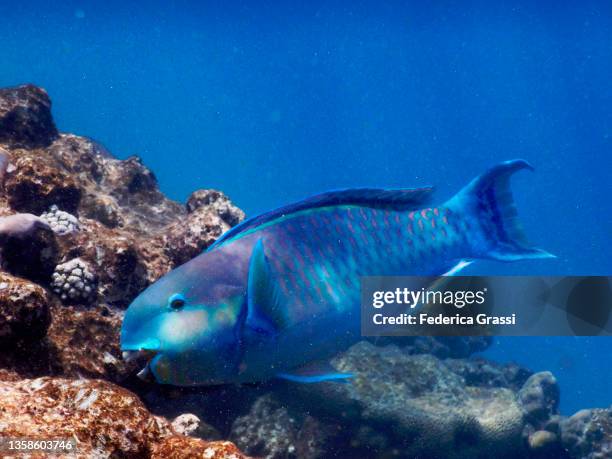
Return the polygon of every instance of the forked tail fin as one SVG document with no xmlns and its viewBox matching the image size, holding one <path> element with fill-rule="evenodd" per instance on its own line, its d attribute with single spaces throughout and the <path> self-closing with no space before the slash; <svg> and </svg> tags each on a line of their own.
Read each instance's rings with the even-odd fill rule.
<svg viewBox="0 0 612 459">
<path fill-rule="evenodd" d="M 510 177 L 516 172 L 523 169 L 533 170 L 532 166 L 524 160 L 512 160 L 499 164 L 473 180 L 446 204 L 450 209 L 460 213 L 461 217 L 468 219 L 469 227 L 481 229 L 468 234 L 475 258 L 487 258 L 504 261 L 512 261 L 525 259 L 554 258 L 554 255 L 530 245 L 527 240 L 518 221 L 516 208 L 510 188 Z"/>
</svg>

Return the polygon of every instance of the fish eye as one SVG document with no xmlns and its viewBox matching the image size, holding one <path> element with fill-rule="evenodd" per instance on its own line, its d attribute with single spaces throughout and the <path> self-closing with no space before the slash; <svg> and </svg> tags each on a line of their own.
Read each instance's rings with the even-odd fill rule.
<svg viewBox="0 0 612 459">
<path fill-rule="evenodd" d="M 168 300 L 168 306 L 172 309 L 178 310 L 184 306 L 186 302 L 185 298 L 182 294 L 176 293 L 170 296 Z"/>
</svg>

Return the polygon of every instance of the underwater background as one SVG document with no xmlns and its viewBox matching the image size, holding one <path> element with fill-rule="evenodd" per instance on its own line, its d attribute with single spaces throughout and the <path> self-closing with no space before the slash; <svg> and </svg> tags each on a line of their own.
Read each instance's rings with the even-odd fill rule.
<svg viewBox="0 0 612 459">
<path fill-rule="evenodd" d="M 183 202 L 192 189 L 204 187 L 221 189 L 250 216 L 327 189 L 369 186 L 398 187 L 436 185 L 439 199 L 445 200 L 479 172 L 504 159 L 525 158 L 535 166 L 536 173 L 518 175 L 513 186 L 521 219 L 532 242 L 557 255 L 558 259 L 507 264 L 479 262 L 465 274 L 612 274 L 612 184 L 612 5 L 608 2 L 429 2 L 307 2 L 267 2 L 148 2 L 146 6 L 120 2 L 0 2 L 0 87 L 29 82 L 45 87 L 54 100 L 53 113 L 59 129 L 93 137 L 121 158 L 137 153 L 155 173 L 164 194 Z M 498 338 L 485 355 L 500 362 L 515 361 L 533 370 L 552 370 L 562 389 L 561 412 L 568 415 L 581 408 L 612 404 L 612 338 L 553 338 Z"/>
</svg>

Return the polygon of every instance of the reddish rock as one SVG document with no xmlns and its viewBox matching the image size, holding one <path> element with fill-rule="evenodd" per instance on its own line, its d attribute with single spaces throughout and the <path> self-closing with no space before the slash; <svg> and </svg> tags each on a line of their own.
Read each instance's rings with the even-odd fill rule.
<svg viewBox="0 0 612 459">
<path fill-rule="evenodd" d="M 0 382 L 0 437 L 45 439 L 52 438 L 76 438 L 78 445 L 78 454 L 84 457 L 118 456 L 125 457 L 148 457 L 154 444 L 173 433 L 168 422 L 162 418 L 152 416 L 135 395 L 113 384 L 98 380 L 74 380 L 46 377 L 35 379 L 27 379 L 17 382 Z"/>
<path fill-rule="evenodd" d="M 142 162 L 138 157 L 133 156 L 125 160 L 116 159 L 100 145 L 89 139 L 68 134 L 63 134 L 47 149 L 57 168 L 71 175 L 75 180 L 84 197 L 78 209 L 78 214 L 99 221 L 109 227 L 121 227 L 126 229 L 131 236 L 138 233 L 151 235 L 186 214 L 184 207 L 166 197 L 160 192 L 155 176 Z"/>
<path fill-rule="evenodd" d="M 203 189 L 194 191 L 187 200 L 186 207 L 188 212 L 192 213 L 198 209 L 205 207 L 211 209 L 223 219 L 228 225 L 233 226 L 241 222 L 245 217 L 244 212 L 233 204 L 225 194 L 219 191 L 210 189 Z"/>
<path fill-rule="evenodd" d="M 165 232 L 160 236 L 159 240 L 163 247 L 165 255 L 170 259 L 173 267 L 183 264 L 198 255 L 218 238 L 222 234 L 231 227 L 213 210 L 207 207 L 202 207 L 196 209 L 186 217 L 168 226 Z"/>
<path fill-rule="evenodd" d="M 6 143 L 14 147 L 32 148 L 49 145 L 58 135 L 56 128 L 51 115 L 51 102 L 45 90 L 32 85 L 24 85 L 12 88 L 0 89 L 0 143 Z"/>
<path fill-rule="evenodd" d="M 80 258 L 89 265 L 97 280 L 98 300 L 110 304 L 126 307 L 133 298 L 151 283 L 169 270 L 171 264 L 160 245 L 159 241 L 142 236 L 137 232 L 131 234 L 127 229 L 117 228 L 109 228 L 100 222 L 89 219 L 80 219 L 80 231 L 58 238 L 62 255 L 60 262 L 64 263 L 76 258 Z"/>
<path fill-rule="evenodd" d="M 43 288 L 33 283 L 4 273 L 0 273 L 0 347 L 14 347 L 25 340 L 32 341 L 41 339 L 46 333 L 50 320 L 47 293 Z"/>
<path fill-rule="evenodd" d="M 245 459 L 244 455 L 231 442 L 208 442 L 176 434 L 169 422 L 165 419 L 151 414 L 136 395 L 109 382 L 98 380 L 43 377 L 18 381 L 0 381 L 0 437 L 39 439 L 76 439 L 78 457 L 174 458 Z"/>
<path fill-rule="evenodd" d="M 233 443 L 226 441 L 218 441 L 208 442 L 198 439 L 176 435 L 164 439 L 153 447 L 151 458 L 154 459 L 221 459 L 248 459 Z"/>
<path fill-rule="evenodd" d="M 119 347 L 119 338 L 122 314 L 115 310 L 102 305 L 97 305 L 88 307 L 68 306 L 55 303 L 51 308 L 52 321 L 47 334 L 47 344 L 50 350 L 49 366 L 53 369 L 51 374 L 76 377 L 80 375 L 117 381 L 124 379 L 130 371 L 136 369 L 127 365 L 121 358 L 121 353 Z"/>
<path fill-rule="evenodd" d="M 57 205 L 59 209 L 72 213 L 76 213 L 81 197 L 81 190 L 71 175 L 55 167 L 38 154 L 29 155 L 23 152 L 14 159 L 15 170 L 6 177 L 5 190 L 8 196 L 8 202 L 12 209 L 19 212 L 27 212 L 39 215 L 46 211 L 53 205 Z"/>
</svg>

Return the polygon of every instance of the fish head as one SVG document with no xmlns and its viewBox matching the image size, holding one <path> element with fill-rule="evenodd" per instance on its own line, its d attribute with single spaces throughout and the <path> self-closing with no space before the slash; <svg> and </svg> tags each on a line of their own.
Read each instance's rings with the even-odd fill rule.
<svg viewBox="0 0 612 459">
<path fill-rule="evenodd" d="M 153 380 L 158 383 L 182 386 L 220 384 L 230 380 L 237 364 L 239 345 L 236 330 L 240 323 L 240 316 L 243 312 L 244 289 L 234 284 L 208 278 L 192 261 L 172 271 L 150 286 L 133 301 L 125 313 L 121 333 L 121 349 L 126 360 L 142 357 L 147 361 L 139 375 L 142 379 Z"/>
</svg>

